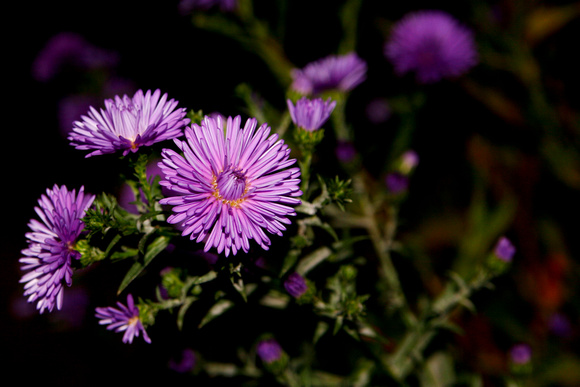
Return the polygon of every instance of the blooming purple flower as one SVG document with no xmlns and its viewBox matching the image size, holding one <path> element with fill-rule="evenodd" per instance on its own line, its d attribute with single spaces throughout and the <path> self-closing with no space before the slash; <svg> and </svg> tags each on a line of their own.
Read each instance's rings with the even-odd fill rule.
<svg viewBox="0 0 580 387">
<path fill-rule="evenodd" d="M 502 260 L 506 262 L 511 262 L 516 250 L 510 240 L 505 237 L 501 237 L 497 242 L 495 246 L 494 251 L 495 256 Z"/>
<path fill-rule="evenodd" d="M 28 297 L 28 302 L 38 302 L 36 307 L 42 314 L 45 310 L 52 311 L 55 305 L 60 311 L 63 301 L 63 284 L 70 286 L 72 282 L 72 274 L 71 259 L 80 259 L 80 253 L 75 250 L 75 242 L 85 227 L 81 219 L 94 200 L 94 195 L 85 195 L 83 186 L 76 194 L 76 190 L 69 191 L 66 187 L 54 185 L 53 189 L 46 189 L 46 195 L 41 195 L 35 210 L 41 221 L 33 218 L 28 225 L 31 231 L 25 235 L 28 240 L 28 248 L 21 251 L 24 256 L 18 261 L 24 265 L 20 268 L 28 272 L 19 280 L 26 285 L 24 295 Z"/>
<path fill-rule="evenodd" d="M 531 360 L 532 352 L 531 348 L 528 344 L 523 343 L 517 344 L 512 347 L 509 352 L 510 360 L 515 364 L 521 365 L 527 363 Z"/>
<path fill-rule="evenodd" d="M 263 229 L 281 236 L 286 224 L 291 224 L 287 217 L 297 214 L 291 206 L 300 204 L 300 169 L 296 167 L 288 169 L 297 160 L 288 158 L 291 149 L 275 134 L 269 136 L 271 128 L 265 123 L 258 128 L 256 118 L 248 119 L 242 129 L 240 116 L 226 120 L 206 116 L 200 125 L 194 124 L 185 130 L 186 141 L 174 140 L 183 155 L 169 149 L 162 150 L 163 161 L 159 164 L 165 176 L 160 184 L 175 192 L 159 202 L 173 206 L 173 213 L 168 219 L 168 223 L 179 224 L 183 235 L 189 235 L 198 242 L 205 241 L 204 252 L 216 246 L 218 254 L 225 250 L 226 257 L 231 251 L 235 255 L 239 250 L 250 251 L 249 239 L 253 239 L 263 248 L 267 250 L 271 242 Z"/>
<path fill-rule="evenodd" d="M 97 307 L 95 316 L 100 319 L 99 324 L 102 325 L 108 325 L 107 329 L 117 332 L 125 331 L 123 338 L 123 343 L 132 343 L 134 337 L 138 337 L 142 332 L 143 338 L 147 343 L 152 343 L 143 325 L 139 316 L 139 308 L 135 306 L 133 298 L 131 294 L 128 294 L 127 299 L 127 306 L 123 305 L 121 302 L 117 302 L 118 308 L 110 307 Z"/>
<path fill-rule="evenodd" d="M 137 151 L 140 146 L 150 146 L 155 143 L 181 136 L 185 125 L 189 124 L 189 119 L 185 118 L 186 112 L 185 108 L 176 109 L 178 102 L 172 99 L 168 101 L 167 94 L 163 94 L 158 90 L 152 93 L 149 89 L 145 95 L 142 90 L 138 90 L 132 98 L 125 95 L 121 98 L 118 94 L 112 99 L 105 100 L 105 109 L 98 111 L 91 106 L 87 116 L 82 116 L 80 121 L 73 122 L 73 130 L 68 138 L 76 149 L 85 150 L 94 150 L 85 157 L 105 154 L 123 150 L 123 155 Z"/>
<path fill-rule="evenodd" d="M 299 273 L 293 272 L 295 273 L 290 274 L 284 283 L 284 287 L 289 294 L 296 298 L 298 298 L 304 294 L 307 290 L 307 285 L 305 280 Z"/>
<path fill-rule="evenodd" d="M 235 10 L 238 4 L 238 0 L 181 0 L 178 6 L 179 12 L 182 14 L 186 14 L 196 9 L 205 10 L 209 9 L 215 6 L 219 6 L 220 10 L 223 12 L 230 12 Z"/>
<path fill-rule="evenodd" d="M 417 81 L 421 83 L 433 83 L 445 78 L 461 75 L 477 63 L 477 52 L 472 32 L 461 25 L 450 15 L 440 10 L 424 10 L 408 14 L 394 25 L 389 41 L 385 45 L 384 53 L 393 64 L 396 73 L 400 75 L 410 72 L 415 72 Z"/>
<path fill-rule="evenodd" d="M 343 92 L 347 92 L 353 89 L 366 79 L 367 63 L 353 52 L 342 56 L 332 55 L 307 64 L 303 69 L 293 69 L 290 74 L 293 79 L 292 88 L 297 91 L 303 94 L 318 94 L 324 91 L 336 89 Z"/>
<path fill-rule="evenodd" d="M 327 121 L 336 105 L 336 101 L 331 101 L 330 98 L 324 101 L 320 98 L 318 98 L 311 100 L 305 97 L 302 97 L 297 101 L 295 107 L 290 99 L 286 100 L 291 118 L 295 125 L 309 131 L 314 131 L 320 129 L 325 122 Z"/>
<path fill-rule="evenodd" d="M 101 67 L 110 67 L 115 65 L 118 61 L 118 54 L 93 46 L 80 35 L 72 32 L 61 32 L 50 39 L 35 58 L 32 68 L 33 77 L 38 81 L 45 82 L 53 78 L 62 70 L 68 66 L 83 69 L 93 69 Z"/>
<path fill-rule="evenodd" d="M 263 362 L 268 364 L 276 361 L 280 359 L 282 355 L 282 349 L 278 343 L 275 339 L 266 339 L 260 341 L 257 345 L 256 350 L 258 355 Z"/>
</svg>

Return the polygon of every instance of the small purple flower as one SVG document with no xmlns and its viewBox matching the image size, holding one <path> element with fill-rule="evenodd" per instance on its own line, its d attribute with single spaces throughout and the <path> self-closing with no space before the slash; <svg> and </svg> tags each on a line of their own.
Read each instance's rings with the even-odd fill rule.
<svg viewBox="0 0 580 387">
<path fill-rule="evenodd" d="M 515 253 L 516 249 L 507 237 L 501 237 L 497 242 L 494 248 L 494 255 L 503 261 L 507 262 L 511 262 Z"/>
<path fill-rule="evenodd" d="M 408 14 L 394 25 L 389 41 L 385 45 L 384 53 L 393 64 L 396 73 L 400 75 L 414 71 L 418 82 L 423 83 L 433 83 L 442 79 L 461 75 L 477 63 L 478 57 L 475 42 L 471 31 L 461 25 L 451 16 L 443 11 L 435 10 L 424 10 Z"/>
<path fill-rule="evenodd" d="M 55 305 L 60 311 L 63 301 L 63 284 L 70 286 L 72 282 L 72 274 L 71 259 L 80 259 L 80 253 L 75 250 L 75 244 L 84 228 L 84 224 L 81 219 L 94 200 L 94 195 L 85 195 L 83 186 L 79 189 L 78 196 L 75 190 L 70 191 L 64 186 L 54 185 L 53 190 L 47 189 L 45 195 L 41 195 L 35 210 L 41 221 L 32 219 L 28 225 L 31 231 L 25 235 L 28 240 L 28 248 L 21 251 L 24 256 L 18 261 L 24 265 L 20 268 L 28 272 L 21 278 L 20 283 L 26 283 L 24 295 L 28 296 L 28 302 L 37 301 L 37 308 L 42 315 L 45 309 L 52 311 Z"/>
<path fill-rule="evenodd" d="M 213 7 L 219 7 L 222 12 L 231 12 L 235 10 L 238 4 L 238 0 L 181 0 L 178 5 L 179 12 L 184 15 L 189 13 L 197 9 L 203 10 L 207 10 Z"/>
<path fill-rule="evenodd" d="M 293 272 L 295 273 L 290 274 L 284 283 L 284 286 L 287 292 L 293 297 L 298 298 L 304 294 L 307 290 L 307 285 L 305 280 L 299 273 Z"/>
<path fill-rule="evenodd" d="M 32 68 L 33 77 L 37 80 L 42 82 L 46 82 L 53 78 L 61 71 L 67 67 L 86 69 L 93 69 L 101 67 L 111 67 L 117 64 L 118 60 L 118 54 L 94 46 L 85 40 L 81 35 L 71 32 L 61 32 L 50 39 L 39 53 L 35 59 Z"/>
<path fill-rule="evenodd" d="M 320 98 L 318 98 L 311 100 L 305 97 L 302 97 L 297 101 L 295 107 L 290 99 L 286 100 L 291 118 L 295 125 L 309 131 L 314 131 L 320 129 L 330 116 L 336 105 L 336 101 L 331 101 L 330 98 L 324 101 Z"/>
<path fill-rule="evenodd" d="M 295 163 L 296 159 L 289 159 L 290 149 L 277 134 L 270 135 L 270 128 L 266 123 L 257 128 L 256 118 L 248 119 L 242 129 L 240 116 L 225 120 L 206 116 L 200 125 L 194 124 L 185 130 L 186 141 L 173 140 L 183 155 L 169 149 L 162 150 L 163 161 L 159 164 L 165 176 L 159 184 L 174 191 L 172 195 L 161 200 L 161 204 L 173 206 L 173 214 L 167 219 L 170 224 L 179 224 L 183 234 L 199 242 L 205 241 L 204 252 L 216 246 L 218 254 L 224 251 L 227 257 L 231 251 L 234 255 L 240 250 L 248 252 L 250 247 L 249 240 L 252 239 L 267 251 L 271 242 L 264 231 L 281 236 L 290 220 L 286 217 L 297 215 L 291 206 L 300 204 L 300 168 L 287 168 Z"/>
<path fill-rule="evenodd" d="M 376 98 L 368 103 L 365 109 L 365 113 L 370 122 L 374 124 L 380 124 L 386 122 L 391 116 L 392 112 L 389 104 L 387 100 L 382 98 Z"/>
<path fill-rule="evenodd" d="M 197 362 L 197 358 L 195 352 L 189 348 L 185 348 L 182 352 L 180 360 L 171 359 L 168 364 L 169 368 L 179 373 L 185 373 L 189 372 L 193 370 Z"/>
<path fill-rule="evenodd" d="M 293 69 L 291 75 L 293 79 L 292 88 L 297 91 L 303 94 L 313 94 L 315 95 L 328 90 L 338 90 L 343 92 L 347 92 L 353 89 L 366 79 L 367 65 L 356 53 L 353 52 L 342 56 L 332 55 L 307 64 L 303 69 Z"/>
<path fill-rule="evenodd" d="M 99 325 L 108 325 L 107 330 L 113 330 L 116 332 L 125 332 L 122 340 L 125 343 L 132 343 L 134 337 L 138 337 L 142 332 L 143 338 L 147 343 L 152 343 L 143 325 L 139 316 L 139 308 L 135 306 L 133 298 L 130 293 L 127 297 L 127 306 L 123 305 L 121 302 L 117 302 L 117 308 L 111 307 L 97 307 L 95 317 L 100 318 Z"/>
<path fill-rule="evenodd" d="M 338 159 L 343 162 L 350 162 L 355 158 L 357 154 L 356 150 L 354 146 L 351 142 L 342 140 L 338 140 L 337 145 L 335 149 L 335 154 Z"/>
<path fill-rule="evenodd" d="M 80 121 L 73 122 L 73 130 L 68 138 L 76 149 L 85 150 L 94 150 L 85 157 L 110 153 L 122 150 L 124 156 L 131 152 L 136 152 L 140 146 L 150 146 L 155 143 L 181 136 L 185 125 L 189 124 L 185 108 L 176 109 L 178 102 L 172 99 L 168 101 L 167 94 L 163 94 L 158 90 L 152 93 L 149 89 L 145 95 L 142 90 L 138 90 L 132 98 L 125 95 L 121 99 L 118 95 L 111 99 L 105 100 L 105 109 L 98 111 L 91 106 L 87 116 L 82 116 Z"/>
<path fill-rule="evenodd" d="M 554 313 L 549 319 L 548 323 L 550 331 L 554 334 L 560 337 L 565 338 L 570 337 L 572 333 L 572 327 L 570 321 L 567 316 L 561 313 Z"/>
<path fill-rule="evenodd" d="M 402 174 L 408 174 L 416 168 L 419 162 L 419 158 L 418 154 L 414 151 L 413 150 L 409 150 L 405 152 L 404 152 L 402 156 L 401 157 L 401 163 L 399 168 Z"/>
<path fill-rule="evenodd" d="M 256 350 L 258 355 L 263 362 L 269 364 L 274 362 L 280 359 L 283 353 L 281 347 L 275 339 L 266 339 L 260 341 L 257 345 Z"/>
<path fill-rule="evenodd" d="M 387 175 L 385 179 L 385 183 L 390 193 L 397 194 L 404 192 L 408 189 L 409 181 L 408 177 L 400 173 L 396 172 L 392 172 Z"/>
<path fill-rule="evenodd" d="M 519 365 L 526 364 L 531 360 L 532 352 L 531 348 L 528 344 L 522 343 L 513 346 L 510 350 L 509 353 L 510 360 L 515 364 Z"/>
</svg>

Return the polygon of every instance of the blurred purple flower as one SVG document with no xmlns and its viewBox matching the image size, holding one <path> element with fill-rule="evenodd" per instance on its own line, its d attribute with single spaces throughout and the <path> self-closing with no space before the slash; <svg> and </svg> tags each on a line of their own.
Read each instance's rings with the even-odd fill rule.
<svg viewBox="0 0 580 387">
<path fill-rule="evenodd" d="M 353 144 L 350 142 L 342 140 L 339 140 L 335 149 L 335 154 L 339 161 L 345 162 L 349 162 L 353 160 L 356 156 L 356 150 Z"/>
<path fill-rule="evenodd" d="M 113 52 L 99 48 L 91 44 L 80 35 L 72 32 L 62 32 L 50 38 L 38 54 L 33 63 L 32 68 L 32 74 L 35 79 L 42 82 L 46 82 L 53 78 L 60 72 L 68 67 L 74 67 L 82 69 L 94 69 L 104 67 L 111 67 L 116 65 L 118 61 L 118 55 Z"/>
<path fill-rule="evenodd" d="M 408 177 L 401 173 L 397 172 L 393 172 L 386 175 L 385 183 L 390 193 L 397 194 L 404 192 L 408 189 L 409 181 Z"/>
<path fill-rule="evenodd" d="M 194 124 L 185 130 L 186 141 L 174 140 L 183 155 L 169 149 L 162 149 L 163 160 L 160 164 L 165 178 L 159 183 L 176 193 L 161 200 L 160 204 L 173 206 L 173 214 L 167 219 L 170 224 L 180 224 L 182 235 L 189 235 L 198 242 L 205 241 L 205 252 L 216 246 L 218 254 L 224 251 L 227 257 L 231 251 L 234 255 L 240 250 L 248 252 L 250 247 L 249 240 L 253 239 L 267 251 L 271 242 L 264 230 L 280 236 L 290 222 L 287 217 L 297 214 L 291 206 L 300 204 L 300 168 L 287 168 L 295 163 L 296 159 L 289 159 L 290 149 L 276 134 L 270 135 L 270 128 L 266 123 L 257 128 L 257 119 L 247 119 L 245 126 L 241 127 L 241 117 L 229 117 L 226 122 L 220 118 L 214 119 L 206 116 L 200 125 Z"/>
<path fill-rule="evenodd" d="M 195 352 L 192 349 L 188 348 L 182 351 L 180 360 L 170 359 L 170 360 L 168 365 L 170 369 L 179 373 L 186 373 L 192 371 L 196 365 L 197 359 Z"/>
<path fill-rule="evenodd" d="M 292 88 L 297 91 L 303 94 L 311 94 L 315 95 L 328 90 L 338 90 L 343 92 L 347 92 L 353 89 L 366 79 L 367 65 L 355 52 L 340 56 L 331 55 L 308 64 L 302 69 L 292 69 L 291 74 L 293 79 Z"/>
<path fill-rule="evenodd" d="M 400 75 L 414 71 L 418 82 L 423 83 L 433 83 L 445 78 L 458 76 L 464 73 L 478 62 L 478 57 L 475 43 L 472 32 L 458 23 L 454 18 L 445 12 L 437 10 L 425 10 L 409 13 L 394 25 L 389 41 L 385 45 L 384 52 L 393 64 L 396 73 Z"/>
<path fill-rule="evenodd" d="M 386 122 L 390 118 L 391 114 L 391 109 L 387 100 L 382 98 L 376 98 L 369 102 L 366 107 L 365 112 L 366 116 L 371 123 L 376 124 L 380 124 Z"/>
<path fill-rule="evenodd" d="M 570 321 L 567 316 L 561 313 L 554 313 L 549 319 L 548 323 L 550 331 L 554 334 L 560 337 L 565 338 L 569 337 L 572 333 L 572 327 Z"/>
<path fill-rule="evenodd" d="M 139 310 L 137 306 L 135 306 L 133 298 L 130 293 L 127 297 L 127 306 L 123 305 L 121 302 L 117 302 L 117 308 L 111 307 L 97 307 L 95 316 L 100 319 L 99 324 L 102 325 L 108 325 L 107 330 L 113 330 L 116 332 L 124 332 L 123 343 L 132 343 L 134 337 L 138 337 L 142 332 L 143 338 L 147 343 L 152 343 L 139 317 Z"/>
<path fill-rule="evenodd" d="M 131 99 L 126 95 L 105 100 L 105 109 L 98 111 L 91 106 L 87 116 L 82 116 L 80 121 L 74 122 L 73 130 L 69 137 L 72 146 L 81 150 L 94 150 L 85 157 L 110 153 L 122 150 L 124 156 L 131 152 L 135 152 L 142 146 L 150 146 L 155 143 L 181 136 L 185 125 L 189 124 L 185 108 L 176 109 L 178 102 L 172 99 L 168 101 L 167 94 L 163 94 L 158 90 L 152 93 L 149 89 L 145 94 L 139 89 Z"/>
<path fill-rule="evenodd" d="M 305 279 L 298 273 L 294 272 L 288 276 L 284 283 L 284 286 L 287 292 L 293 297 L 298 298 L 304 294 L 307 290 L 307 285 Z"/>
<path fill-rule="evenodd" d="M 238 0 L 181 0 L 178 5 L 179 12 L 183 15 L 187 14 L 197 9 L 202 10 L 207 10 L 213 7 L 219 7 L 222 12 L 230 12 L 236 9 L 238 4 Z"/>
<path fill-rule="evenodd" d="M 28 272 L 19 281 L 25 284 L 24 296 L 29 296 L 28 302 L 37 301 L 37 308 L 42 314 L 46 308 L 51 312 L 56 304 L 57 309 L 61 309 L 63 301 L 63 284 L 70 286 L 72 282 L 72 274 L 71 259 L 80 259 L 80 254 L 75 248 L 75 244 L 84 228 L 84 224 L 81 219 L 94 200 L 94 195 L 84 195 L 84 187 L 81 187 L 77 195 L 76 190 L 69 191 L 65 186 L 54 185 L 53 190 L 47 189 L 45 195 L 41 195 L 35 210 L 41 220 L 32 219 L 28 225 L 31 231 L 25 235 L 28 240 L 28 248 L 21 251 L 24 256 L 18 261 L 24 265 L 20 268 Z"/>
<path fill-rule="evenodd" d="M 402 156 L 401 157 L 401 163 L 399 168 L 402 174 L 408 174 L 416 168 L 419 162 L 419 158 L 418 154 L 414 151 L 413 150 L 409 150 L 405 152 L 404 152 Z"/>
<path fill-rule="evenodd" d="M 515 247 L 513 245 L 507 237 L 501 237 L 497 242 L 494 248 L 494 255 L 498 258 L 506 262 L 511 262 L 516 251 Z"/>
<path fill-rule="evenodd" d="M 320 98 L 318 98 L 311 100 L 305 97 L 302 97 L 297 101 L 295 107 L 290 99 L 287 100 L 287 104 L 291 118 L 295 125 L 309 131 L 314 131 L 320 129 L 330 116 L 336 105 L 336 101 L 332 101 L 329 97 L 325 102 Z"/>
<path fill-rule="evenodd" d="M 515 364 L 520 365 L 528 363 L 531 360 L 532 352 L 531 348 L 528 344 L 522 343 L 513 346 L 510 350 L 509 353 L 510 360 Z"/>
<path fill-rule="evenodd" d="M 282 350 L 278 342 L 274 339 L 266 339 L 260 341 L 257 345 L 256 350 L 258 355 L 263 362 L 268 364 L 276 361 L 280 359 L 282 355 Z"/>
</svg>

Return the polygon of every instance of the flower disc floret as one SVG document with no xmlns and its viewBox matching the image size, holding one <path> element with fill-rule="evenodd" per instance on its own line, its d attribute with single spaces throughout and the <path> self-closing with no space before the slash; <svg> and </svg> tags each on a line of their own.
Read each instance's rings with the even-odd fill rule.
<svg viewBox="0 0 580 387">
<path fill-rule="evenodd" d="M 25 235 L 28 240 L 28 248 L 21 251 L 23 256 L 19 261 L 22 265 L 21 269 L 28 272 L 19 280 L 26 285 L 24 295 L 28 297 L 28 302 L 37 302 L 36 308 L 42 313 L 46 310 L 52 311 L 56 304 L 57 310 L 62 308 L 64 284 L 71 287 L 73 270 L 71 264 L 72 259 L 80 259 L 80 254 L 75 248 L 75 243 L 84 229 L 84 224 L 81 219 L 94 200 L 94 195 L 85 195 L 83 186 L 76 194 L 76 190 L 69 191 L 64 185 L 60 187 L 55 185 L 52 190 L 47 188 L 46 195 L 41 195 L 35 210 L 41 221 L 33 218 L 28 225 L 31 231 Z"/>
<path fill-rule="evenodd" d="M 475 43 L 472 32 L 447 13 L 439 10 L 425 10 L 409 13 L 394 25 L 389 41 L 385 44 L 384 53 L 393 64 L 396 73 L 402 75 L 408 72 L 415 72 L 416 78 L 419 83 L 433 83 L 442 79 L 461 75 L 477 63 L 478 57 Z"/>
<path fill-rule="evenodd" d="M 159 165 L 165 175 L 160 184 L 172 191 L 171 196 L 161 199 L 160 204 L 173 206 L 173 213 L 168 219 L 169 223 L 178 224 L 184 236 L 189 235 L 191 240 L 205 243 L 204 251 L 215 247 L 219 253 L 225 251 L 226 257 L 231 251 L 234 255 L 241 250 L 248 252 L 250 248 L 249 240 L 252 239 L 267 251 L 271 243 L 264 230 L 280 236 L 290 222 L 287 217 L 296 215 L 292 206 L 300 204 L 300 168 L 288 168 L 297 160 L 289 158 L 290 148 L 275 134 L 270 135 L 271 128 L 265 123 L 258 128 L 256 118 L 248 119 L 242 129 L 240 116 L 225 119 L 221 117 L 213 118 L 206 116 L 200 125 L 195 124 L 185 129 L 185 141 L 173 140 L 182 154 L 168 148 L 162 151 L 162 161 Z"/>
<path fill-rule="evenodd" d="M 178 102 L 172 99 L 168 100 L 167 94 L 163 94 L 158 90 L 153 92 L 149 90 L 144 94 L 142 90 L 138 90 L 132 98 L 126 95 L 122 97 L 116 96 L 112 99 L 105 100 L 105 109 L 98 110 L 91 106 L 86 116 L 82 116 L 80 121 L 74 122 L 72 131 L 68 138 L 76 149 L 83 150 L 93 150 L 86 157 L 123 151 L 123 155 L 136 151 L 142 146 L 149 146 L 158 142 L 179 137 L 183 134 L 183 129 L 189 122 L 185 108 L 176 109 Z"/>
</svg>

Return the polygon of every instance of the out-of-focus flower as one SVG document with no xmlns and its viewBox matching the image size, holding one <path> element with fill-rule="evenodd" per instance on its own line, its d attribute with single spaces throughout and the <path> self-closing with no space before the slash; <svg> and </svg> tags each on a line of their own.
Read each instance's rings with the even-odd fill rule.
<svg viewBox="0 0 580 387">
<path fill-rule="evenodd" d="M 394 25 L 390 38 L 386 44 L 384 51 L 386 56 L 393 64 L 396 73 L 400 75 L 410 72 L 415 72 L 417 81 L 421 83 L 433 83 L 445 78 L 458 76 L 464 73 L 477 63 L 478 57 L 475 42 L 471 31 L 445 12 L 437 10 L 424 10 L 408 14 Z"/>
<path fill-rule="evenodd" d="M 171 359 L 168 364 L 169 368 L 179 373 L 185 373 L 190 372 L 194 369 L 197 362 L 197 357 L 194 351 L 189 348 L 187 348 L 182 351 L 180 360 Z"/>
<path fill-rule="evenodd" d="M 532 356 L 532 352 L 531 348 L 528 344 L 523 343 L 514 345 L 510 350 L 509 355 L 510 361 L 514 364 L 518 365 L 522 365 L 530 362 Z"/>
<path fill-rule="evenodd" d="M 548 321 L 548 325 L 551 332 L 557 336 L 563 338 L 567 338 L 571 336 L 572 332 L 572 327 L 570 321 L 567 316 L 561 313 L 555 313 L 550 316 Z"/>
<path fill-rule="evenodd" d="M 284 287 L 289 294 L 294 297 L 298 298 L 304 294 L 307 291 L 308 287 L 304 278 L 298 273 L 295 272 L 290 274 L 284 282 Z"/>
<path fill-rule="evenodd" d="M 113 52 L 99 48 L 91 44 L 83 37 L 77 33 L 69 32 L 61 32 L 50 39 L 36 57 L 33 63 L 32 70 L 32 74 L 35 79 L 42 82 L 46 82 L 53 78 L 60 72 L 68 67 L 83 69 L 92 69 L 104 67 L 112 67 L 116 65 L 118 61 L 118 55 Z"/>
<path fill-rule="evenodd" d="M 268 339 L 265 339 L 258 342 L 256 349 L 258 355 L 263 362 L 269 364 L 281 359 L 283 353 L 282 349 L 276 340 L 272 338 Z"/>
<path fill-rule="evenodd" d="M 320 129 L 330 116 L 336 105 L 336 101 L 331 101 L 330 98 L 325 101 L 320 98 L 318 98 L 311 100 L 305 97 L 301 97 L 294 106 L 291 100 L 287 99 L 287 104 L 291 118 L 295 125 L 308 131 L 314 131 Z"/>
<path fill-rule="evenodd" d="M 352 142 L 342 140 L 338 140 L 335 150 L 335 154 L 339 161 L 346 162 L 350 162 L 356 157 L 357 153 L 355 148 Z"/>
<path fill-rule="evenodd" d="M 219 7 L 222 12 L 230 12 L 236 9 L 238 4 L 238 0 L 181 0 L 178 5 L 178 9 L 180 13 L 184 15 L 198 9 L 201 10 L 207 10 L 213 7 Z"/>
<path fill-rule="evenodd" d="M 302 69 L 293 69 L 290 74 L 293 79 L 292 88 L 296 91 L 303 94 L 311 94 L 315 95 L 328 90 L 338 90 L 343 92 L 347 92 L 353 89 L 366 79 L 367 65 L 355 52 L 344 55 L 332 55 L 308 64 Z"/>
<path fill-rule="evenodd" d="M 116 332 L 124 332 L 123 339 L 122 338 L 123 343 L 132 343 L 133 339 L 141 334 L 143 335 L 143 339 L 148 343 L 152 343 L 143 325 L 139 316 L 139 309 L 134 303 L 133 297 L 130 293 L 127 297 L 127 304 L 126 306 L 120 302 L 117 302 L 117 308 L 113 307 L 97 307 L 95 316 L 100 319 L 99 324 L 102 325 L 108 325 L 107 330 L 113 330 Z"/>
<path fill-rule="evenodd" d="M 404 152 L 402 156 L 401 155 L 401 160 L 399 168 L 400 172 L 407 175 L 411 173 L 415 169 L 419 163 L 419 157 L 416 152 L 412 150 L 407 150 L 409 151 Z"/>
<path fill-rule="evenodd" d="M 398 194 L 407 191 L 409 183 L 409 180 L 407 176 L 401 173 L 397 172 L 392 172 L 386 175 L 385 181 L 388 191 L 394 194 Z"/>
<path fill-rule="evenodd" d="M 494 249 L 494 255 L 501 260 L 507 262 L 511 262 L 515 253 L 516 249 L 515 248 L 509 239 L 505 237 L 501 237 L 497 242 Z"/>
<path fill-rule="evenodd" d="M 72 274 L 71 259 L 80 259 L 80 254 L 75 248 L 75 244 L 84 228 L 83 217 L 95 198 L 93 195 L 85 195 L 83 186 L 76 194 L 76 190 L 69 191 L 65 186 L 54 185 L 53 190 L 47 188 L 46 195 L 42 194 L 35 209 L 41 221 L 32 219 L 28 225 L 31 231 L 25 235 L 28 240 L 28 248 L 21 251 L 24 256 L 18 261 L 24 265 L 20 268 L 28 272 L 21 278 L 20 283 L 25 283 L 25 296 L 29 296 L 28 301 L 32 302 L 37 301 L 37 308 L 42 314 L 46 309 L 51 312 L 56 304 L 57 309 L 61 309 L 63 301 L 63 284 L 70 286 L 72 282 Z"/>
<path fill-rule="evenodd" d="M 276 134 L 270 135 L 270 128 L 266 123 L 257 128 L 256 118 L 248 119 L 242 129 L 240 116 L 223 120 L 219 117 L 215 119 L 206 116 L 200 125 L 194 124 L 185 130 L 186 141 L 174 140 L 183 155 L 169 149 L 162 150 L 163 161 L 159 164 L 165 176 L 160 184 L 175 193 L 159 202 L 173 206 L 173 213 L 168 219 L 168 223 L 179 224 L 183 234 L 199 242 L 205 241 L 205 252 L 215 246 L 219 254 L 224 250 L 227 257 L 231 251 L 234 255 L 240 250 L 249 251 L 249 240 L 253 239 L 263 248 L 267 250 L 271 242 L 264 230 L 281 236 L 286 224 L 290 224 L 289 216 L 295 216 L 292 206 L 300 204 L 300 168 L 287 168 L 295 163 L 296 159 L 289 159 L 290 149 Z"/>
<path fill-rule="evenodd" d="M 382 98 L 376 98 L 369 102 L 366 107 L 365 112 L 366 116 L 371 123 L 376 124 L 380 124 L 386 122 L 390 118 L 391 114 L 391 109 L 387 100 Z"/>
<path fill-rule="evenodd" d="M 68 138 L 76 149 L 85 150 L 94 150 L 85 157 L 110 153 L 122 150 L 124 156 L 131 152 L 135 152 L 142 146 L 150 146 L 155 143 L 181 136 L 184 128 L 189 122 L 185 108 L 177 108 L 178 102 L 172 99 L 168 101 L 167 94 L 163 94 L 158 90 L 152 93 L 149 89 L 145 94 L 139 89 L 132 98 L 125 95 L 121 97 L 117 95 L 114 99 L 105 99 L 105 109 L 98 111 L 91 106 L 87 116 L 82 116 L 80 121 L 74 122 L 73 130 Z"/>
</svg>

